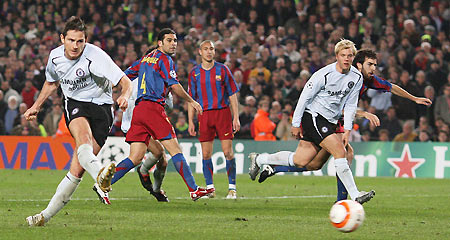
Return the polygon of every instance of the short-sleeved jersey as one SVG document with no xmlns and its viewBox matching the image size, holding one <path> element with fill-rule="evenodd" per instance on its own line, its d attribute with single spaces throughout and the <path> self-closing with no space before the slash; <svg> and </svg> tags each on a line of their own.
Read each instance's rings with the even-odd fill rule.
<svg viewBox="0 0 450 240">
<path fill-rule="evenodd" d="M 91 102 L 97 104 L 113 104 L 112 93 L 112 85 L 117 85 L 122 77 L 124 76 L 124 72 L 114 63 L 110 56 L 97 46 L 87 43 L 79 59 L 71 60 L 65 57 L 64 52 L 64 45 L 59 46 L 51 51 L 48 60 L 46 68 L 46 81 L 53 82 L 59 81 L 65 97 L 84 102 Z"/>
<path fill-rule="evenodd" d="M 344 128 L 348 130 L 352 129 L 352 124 L 357 105 L 359 93 L 363 83 L 363 79 L 362 75 L 355 67 L 351 66 L 350 71 L 344 74 L 337 71 L 335 62 L 320 69 L 314 73 L 305 85 L 297 104 L 292 121 L 292 126 L 296 127 L 300 126 L 302 117 L 306 108 L 314 116 L 315 114 L 319 114 L 332 123 L 336 124 L 342 114 L 342 110 L 344 110 Z"/>
<path fill-rule="evenodd" d="M 208 70 L 203 69 L 200 65 L 195 66 L 191 71 L 189 75 L 188 88 L 189 95 L 201 105 L 204 110 L 221 109 L 230 105 L 229 97 L 239 91 L 239 89 L 234 78 L 229 69 L 226 65 L 216 62 L 215 62 L 213 67 Z"/>
<path fill-rule="evenodd" d="M 167 54 L 159 50 L 155 50 L 136 61 L 124 72 L 131 80 L 137 78 L 138 82 L 138 89 L 137 93 L 136 104 L 143 99 L 153 101 L 165 105 L 166 97 L 169 91 L 169 87 L 175 84 L 178 84 L 177 76 L 174 63 L 171 57 Z"/>
<path fill-rule="evenodd" d="M 369 78 L 370 79 L 365 79 L 363 83 L 363 85 L 360 91 L 360 97 L 368 90 L 366 89 L 371 89 L 380 90 L 386 92 L 390 92 L 392 88 L 392 84 L 384 79 L 381 78 L 375 75 L 374 75 Z"/>
</svg>

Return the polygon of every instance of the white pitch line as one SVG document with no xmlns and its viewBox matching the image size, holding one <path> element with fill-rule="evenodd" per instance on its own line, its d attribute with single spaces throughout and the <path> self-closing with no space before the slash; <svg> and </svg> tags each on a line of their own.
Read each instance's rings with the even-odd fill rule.
<svg viewBox="0 0 450 240">
<path fill-rule="evenodd" d="M 323 198 L 336 197 L 333 195 L 313 195 L 311 196 L 279 196 L 257 197 L 239 197 L 236 199 L 241 200 L 254 200 L 275 199 L 292 199 L 313 198 Z M 12 202 L 46 202 L 51 200 L 49 199 L 0 199 L 0 203 L 1 201 Z M 123 201 L 142 200 L 146 200 L 150 198 L 109 198 L 113 201 Z M 88 201 L 93 200 L 98 201 L 98 198 L 72 198 L 71 201 Z M 169 196 L 169 199 L 178 199 L 176 200 L 191 199 L 188 197 L 174 197 L 170 198 Z M 225 197 L 219 198 L 218 199 L 217 197 L 213 199 L 221 200 L 226 199 Z"/>
</svg>

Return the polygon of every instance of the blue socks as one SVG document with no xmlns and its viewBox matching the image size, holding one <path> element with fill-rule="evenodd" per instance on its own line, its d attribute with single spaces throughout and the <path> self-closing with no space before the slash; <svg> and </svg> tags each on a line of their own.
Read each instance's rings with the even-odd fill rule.
<svg viewBox="0 0 450 240">
<path fill-rule="evenodd" d="M 177 155 L 172 156 L 172 160 L 175 167 L 177 171 L 180 175 L 186 184 L 190 192 L 196 191 L 197 187 L 198 187 L 195 182 L 195 180 L 192 174 L 190 167 L 187 163 L 182 153 L 175 154 Z"/>
<path fill-rule="evenodd" d="M 132 161 L 128 158 L 127 158 L 123 160 L 116 166 L 116 172 L 114 175 L 112 179 L 111 184 L 113 184 L 123 177 L 123 176 L 133 168 L 135 167 Z"/>
<path fill-rule="evenodd" d="M 213 184 L 213 167 L 212 160 L 210 159 L 203 159 L 202 164 L 203 162 L 203 173 L 205 180 L 207 186 Z"/>
<path fill-rule="evenodd" d="M 344 185 L 338 176 L 336 174 L 337 182 L 337 201 L 346 200 L 348 196 L 348 194 L 346 189 Z"/>
<path fill-rule="evenodd" d="M 229 183 L 229 190 L 236 190 L 236 167 L 235 158 L 234 158 L 230 160 L 226 160 L 226 167 Z"/>
<path fill-rule="evenodd" d="M 278 165 L 274 167 L 274 171 L 275 173 L 282 172 L 300 172 L 309 171 L 305 168 L 307 167 L 300 168 L 293 166 L 278 166 Z"/>
</svg>

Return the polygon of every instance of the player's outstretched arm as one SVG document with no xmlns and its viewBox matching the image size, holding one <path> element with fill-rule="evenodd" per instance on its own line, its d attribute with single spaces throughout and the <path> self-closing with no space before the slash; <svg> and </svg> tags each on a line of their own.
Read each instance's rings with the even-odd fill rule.
<svg viewBox="0 0 450 240">
<path fill-rule="evenodd" d="M 132 87 L 130 79 L 125 75 L 120 79 L 119 84 L 121 87 L 121 94 L 116 101 L 117 101 L 117 103 L 122 110 L 123 111 L 125 111 L 128 106 L 128 99 L 130 98 L 132 91 Z"/>
<path fill-rule="evenodd" d="M 375 115 L 371 113 L 361 110 L 358 109 L 356 112 L 356 116 L 365 118 L 369 120 L 370 124 L 376 127 L 380 126 L 380 122 L 379 118 Z"/>
<path fill-rule="evenodd" d="M 391 92 L 396 95 L 410 100 L 416 102 L 417 104 L 421 104 L 426 105 L 428 106 L 432 104 L 432 102 L 430 99 L 426 98 L 417 97 L 412 95 L 408 92 L 399 86 L 395 84 L 392 84 L 392 87 Z"/>
<path fill-rule="evenodd" d="M 59 82 L 51 82 L 45 81 L 45 82 L 42 89 L 41 90 L 39 95 L 35 102 L 24 114 L 26 120 L 30 121 L 35 119 L 42 105 L 46 100 L 59 86 Z"/>
<path fill-rule="evenodd" d="M 203 111 L 201 105 L 194 100 L 192 98 L 183 88 L 179 83 L 177 84 L 175 84 L 171 85 L 172 92 L 174 93 L 183 99 L 188 102 L 189 106 L 193 107 L 193 108 L 198 114 L 202 114 Z"/>
<path fill-rule="evenodd" d="M 233 95 L 229 97 L 231 108 L 233 116 L 233 122 L 232 124 L 233 128 L 233 132 L 235 133 L 239 131 L 240 129 L 239 113 L 238 106 L 238 102 L 236 94 L 233 94 Z"/>
</svg>

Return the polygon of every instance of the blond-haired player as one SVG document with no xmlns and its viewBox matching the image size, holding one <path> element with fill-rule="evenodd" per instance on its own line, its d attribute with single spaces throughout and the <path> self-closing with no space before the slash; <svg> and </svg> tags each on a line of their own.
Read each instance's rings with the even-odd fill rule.
<svg viewBox="0 0 450 240">
<path fill-rule="evenodd" d="M 299 143 L 295 152 L 283 151 L 268 155 L 259 155 L 253 152 L 249 156 L 251 163 L 249 174 L 253 181 L 256 177 L 261 166 L 265 164 L 288 166 L 305 167 L 319 152 L 323 148 L 335 158 L 335 165 L 337 174 L 350 194 L 351 199 L 363 203 L 368 201 L 375 195 L 375 191 L 365 192 L 358 191 L 350 168 L 347 161 L 345 146 L 348 142 L 348 138 L 356 111 L 359 93 L 363 83 L 363 76 L 352 64 L 356 51 L 354 43 L 348 40 L 343 39 L 335 45 L 336 62 L 323 67 L 313 74 L 306 84 L 299 98 L 293 117 L 291 131 L 293 135 L 300 139 Z M 345 131 L 341 139 L 335 132 L 338 121 L 344 110 L 344 127 Z"/>
</svg>

